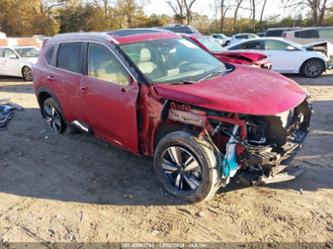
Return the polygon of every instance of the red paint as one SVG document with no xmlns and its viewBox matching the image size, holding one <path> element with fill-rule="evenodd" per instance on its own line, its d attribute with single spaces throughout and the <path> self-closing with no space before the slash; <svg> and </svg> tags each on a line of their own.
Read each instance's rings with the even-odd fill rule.
<svg viewBox="0 0 333 249">
<path fill-rule="evenodd" d="M 170 99 L 178 102 L 185 103 L 210 109 L 228 112 L 255 115 L 273 115 L 284 112 L 293 108 L 303 102 L 307 95 L 303 89 L 293 81 L 277 73 L 266 70 L 259 70 L 252 68 L 238 65 L 233 72 L 216 78 L 190 85 L 178 85 L 160 84 L 154 86 L 160 96 L 166 99 Z"/>
<path fill-rule="evenodd" d="M 272 72 L 264 70 L 257 70 L 250 67 L 236 66 L 234 71 L 222 76 L 191 85 L 179 85 L 159 84 L 155 86 L 140 84 L 133 79 L 130 86 L 126 87 L 90 78 L 81 74 L 72 73 L 47 65 L 44 55 L 52 43 L 57 44 L 67 38 L 60 36 L 55 38 L 51 38 L 46 41 L 42 49 L 39 62 L 33 66 L 34 87 L 37 97 L 41 102 L 43 94 L 48 94 L 54 97 L 58 102 L 67 123 L 78 120 L 90 125 L 95 135 L 103 139 L 117 144 L 137 154 L 153 156 L 154 154 L 156 140 L 160 134 L 163 126 L 178 127 L 182 128 L 183 123 L 173 121 L 168 118 L 168 112 L 169 108 L 192 113 L 193 119 L 198 115 L 206 116 L 205 109 L 199 112 L 191 107 L 201 107 L 214 110 L 234 113 L 229 118 L 235 124 L 243 124 L 236 113 L 258 115 L 274 115 L 291 109 L 302 103 L 307 95 L 303 89 L 291 80 Z M 160 32 L 124 37 L 111 37 L 99 36 L 95 37 L 91 34 L 86 34 L 87 38 L 82 34 L 71 34 L 67 39 L 88 42 L 92 39 L 97 42 L 107 44 L 112 40 L 116 43 L 126 43 L 157 39 L 169 39 L 178 38 L 178 35 L 167 32 Z M 162 108 L 167 108 L 166 117 L 162 117 Z M 246 128 L 242 129 L 242 138 L 246 138 Z M 206 118 L 224 121 L 217 117 L 211 116 Z M 167 100 L 172 102 L 169 106 L 163 107 Z M 193 127 L 201 131 L 203 127 Z"/>
</svg>

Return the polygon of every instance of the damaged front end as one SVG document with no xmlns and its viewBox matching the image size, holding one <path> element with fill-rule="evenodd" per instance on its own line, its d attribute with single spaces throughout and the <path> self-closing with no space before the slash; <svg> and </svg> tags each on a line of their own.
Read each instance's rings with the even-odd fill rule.
<svg viewBox="0 0 333 249">
<path fill-rule="evenodd" d="M 279 182 L 291 180 L 304 171 L 301 167 L 291 167 L 287 165 L 301 146 L 308 132 L 312 110 L 311 106 L 306 100 L 301 104 L 292 110 L 273 116 L 262 116 L 246 115 L 211 111 L 200 108 L 175 103 L 171 103 L 169 108 L 167 120 L 174 122 L 185 124 L 193 129 L 197 131 L 198 135 L 207 140 L 213 145 L 219 162 L 218 164 L 221 181 L 221 185 L 226 186 L 232 178 L 237 179 L 245 184 L 254 185 Z"/>
</svg>

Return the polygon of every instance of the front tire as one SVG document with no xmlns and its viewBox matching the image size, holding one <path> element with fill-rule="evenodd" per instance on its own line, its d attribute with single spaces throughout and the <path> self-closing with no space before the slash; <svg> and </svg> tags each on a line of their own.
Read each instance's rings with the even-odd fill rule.
<svg viewBox="0 0 333 249">
<path fill-rule="evenodd" d="M 325 63 L 319 59 L 317 59 L 313 58 L 315 59 L 310 59 L 308 60 L 302 65 L 301 72 L 305 77 L 314 78 L 319 77 L 325 70 Z"/>
<path fill-rule="evenodd" d="M 50 129 L 54 134 L 58 135 L 64 132 L 65 132 L 66 128 L 66 124 L 65 124 L 61 110 L 59 107 L 58 103 L 51 97 L 44 101 L 42 105 L 42 109 L 43 117 L 45 118 Z"/>
<path fill-rule="evenodd" d="M 206 141 L 202 140 L 187 132 L 181 131 L 177 131 L 166 135 L 159 143 L 156 149 L 154 160 L 154 164 L 155 172 L 165 190 L 171 194 L 188 202 L 195 203 L 207 200 L 214 196 L 219 187 L 219 181 L 217 165 L 217 160 L 211 144 Z"/>
<path fill-rule="evenodd" d="M 33 80 L 32 73 L 32 69 L 30 67 L 26 66 L 25 65 L 22 69 L 22 76 L 25 81 L 31 81 Z"/>
</svg>

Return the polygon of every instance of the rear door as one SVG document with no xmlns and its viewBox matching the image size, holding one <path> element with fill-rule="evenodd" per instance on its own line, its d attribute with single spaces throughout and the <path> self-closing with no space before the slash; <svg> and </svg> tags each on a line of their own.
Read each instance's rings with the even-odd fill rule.
<svg viewBox="0 0 333 249">
<path fill-rule="evenodd" d="M 139 90 L 138 84 L 134 80 L 121 62 L 112 50 L 105 45 L 93 43 L 88 43 L 86 74 L 81 85 L 81 90 L 86 114 L 89 125 L 93 128 L 95 134 L 102 138 L 115 143 L 135 153 L 138 151 L 138 139 L 137 116 L 137 111 L 136 107 Z"/>
<path fill-rule="evenodd" d="M 76 120 L 85 121 L 85 114 L 82 105 L 81 91 L 80 87 L 83 76 L 83 58 L 84 48 L 82 42 L 67 42 L 59 44 L 56 53 L 56 60 L 54 63 L 50 60 L 46 78 L 48 88 L 55 94 L 61 106 L 67 122 L 72 122 Z M 54 47 L 50 47 L 46 55 L 48 61 L 48 53 L 52 54 Z"/>
</svg>

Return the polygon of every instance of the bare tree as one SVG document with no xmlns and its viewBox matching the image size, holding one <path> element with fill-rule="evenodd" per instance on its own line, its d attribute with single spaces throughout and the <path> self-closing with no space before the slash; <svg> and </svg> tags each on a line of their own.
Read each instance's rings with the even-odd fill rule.
<svg viewBox="0 0 333 249">
<path fill-rule="evenodd" d="M 236 3 L 234 11 L 233 24 L 232 31 L 236 30 L 235 29 L 238 15 L 238 12 L 242 4 L 243 0 L 237 0 L 235 1 Z"/>
<path fill-rule="evenodd" d="M 261 12 L 259 23 L 261 24 L 263 20 L 264 13 L 266 6 L 267 0 L 264 0 L 263 3 L 262 7 Z"/>
<path fill-rule="evenodd" d="M 185 19 L 186 19 L 188 26 L 191 22 L 192 16 L 192 10 L 193 6 L 197 0 L 166 0 L 166 2 L 170 7 L 174 13 L 175 17 L 176 17 L 177 21 L 183 24 L 184 20 Z"/>
<path fill-rule="evenodd" d="M 220 14 L 220 27 L 222 34 L 224 30 L 224 24 L 226 15 L 230 8 L 230 2 L 227 0 L 216 0 L 215 2 L 215 6 L 218 11 Z"/>
<path fill-rule="evenodd" d="M 284 1 L 282 0 L 282 3 L 285 3 L 285 8 L 291 8 L 298 9 L 298 11 L 302 11 L 302 10 L 307 8 L 311 10 L 313 25 L 322 25 L 323 21 L 324 20 L 328 4 L 333 2 L 331 1 L 333 0 L 302 0 L 304 1 L 296 0 L 288 0 Z"/>
</svg>

